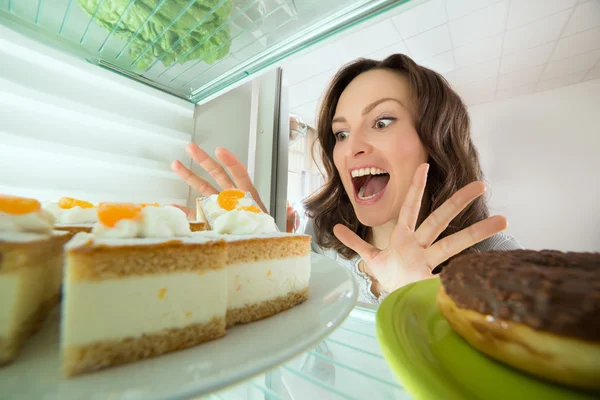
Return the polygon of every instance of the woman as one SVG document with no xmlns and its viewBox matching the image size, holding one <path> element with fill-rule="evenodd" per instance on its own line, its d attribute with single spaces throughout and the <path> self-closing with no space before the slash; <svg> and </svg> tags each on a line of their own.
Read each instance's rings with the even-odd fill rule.
<svg viewBox="0 0 600 400">
<path fill-rule="evenodd" d="M 305 205 L 312 223 L 308 224 L 307 233 L 312 234 L 315 251 L 335 259 L 355 273 L 361 285 L 360 301 L 378 303 L 391 291 L 409 283 L 433 277 L 433 270 L 453 256 L 464 251 L 510 250 L 521 248 L 515 240 L 501 233 L 508 225 L 503 216 L 489 217 L 485 200 L 481 197 L 485 191 L 477 153 L 471 140 L 468 114 L 462 101 L 439 74 L 416 64 L 407 55 L 395 54 L 382 61 L 360 59 L 342 68 L 334 78 L 325 95 L 319 116 L 317 131 L 327 182 L 321 190 L 306 200 Z M 231 174 L 232 181 L 223 167 L 192 143 L 186 149 L 189 155 L 208 172 L 223 189 L 237 187 L 252 194 L 261 207 L 265 209 L 243 165 L 227 150 L 218 148 L 215 155 Z M 216 189 L 177 161 L 171 166 L 179 176 L 204 195 L 218 193 Z"/>
</svg>

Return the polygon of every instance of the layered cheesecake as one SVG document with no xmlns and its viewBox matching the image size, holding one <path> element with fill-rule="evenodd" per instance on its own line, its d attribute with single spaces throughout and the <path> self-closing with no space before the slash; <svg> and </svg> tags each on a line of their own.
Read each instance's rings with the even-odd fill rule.
<svg viewBox="0 0 600 400">
<path fill-rule="evenodd" d="M 307 299 L 311 269 L 310 246 L 310 235 L 279 233 L 272 217 L 261 211 L 249 194 L 234 189 L 215 195 L 203 198 L 197 202 L 200 216 L 204 218 L 211 227 L 210 231 L 197 234 L 207 237 L 222 238 L 227 242 L 228 255 L 226 264 L 228 288 L 227 325 L 231 326 L 242 323 L 247 323 L 271 316 L 301 303 Z"/>
<path fill-rule="evenodd" d="M 63 248 L 69 236 L 64 232 L 52 231 L 53 219 L 51 215 L 44 211 L 37 200 L 12 196 L 0 195 L 0 365 L 9 363 L 16 358 L 29 336 L 39 329 L 50 310 L 59 302 L 62 276 Z"/>
<path fill-rule="evenodd" d="M 83 232 L 91 232 L 93 225 L 98 221 L 97 214 L 97 208 L 94 204 L 87 201 L 68 197 L 63 197 L 57 202 L 44 202 L 43 208 L 53 215 L 55 222 L 54 229 L 59 230 L 66 231 L 72 234 Z"/>
<path fill-rule="evenodd" d="M 307 300 L 311 270 L 310 245 L 310 236 L 281 233 L 275 233 L 267 234 L 263 233 L 252 237 L 233 235 L 221 235 L 227 242 L 228 254 L 226 266 L 228 278 L 227 326 L 231 326 L 242 323 L 246 323 L 266 318 L 293 307 Z"/>
<path fill-rule="evenodd" d="M 174 207 L 144 207 L 134 204 L 101 204 L 98 208 L 98 221 L 91 234 L 79 233 L 67 245 L 61 327 L 61 340 L 64 375 L 72 376 L 138 360 L 193 346 L 224 335 L 226 326 L 227 294 L 227 276 L 224 267 L 227 260 L 226 242 L 213 238 L 192 236 L 185 213 Z"/>
</svg>

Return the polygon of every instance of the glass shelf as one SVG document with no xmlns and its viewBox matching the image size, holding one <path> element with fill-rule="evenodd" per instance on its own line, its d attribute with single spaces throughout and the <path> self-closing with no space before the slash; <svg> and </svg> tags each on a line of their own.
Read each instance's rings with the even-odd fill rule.
<svg viewBox="0 0 600 400">
<path fill-rule="evenodd" d="M 329 399 L 358 399 L 407 400 L 411 398 L 395 377 L 383 357 L 376 338 L 375 325 L 376 310 L 363 307 L 356 307 L 343 324 L 326 339 L 308 352 L 262 376 L 257 377 L 229 389 L 193 400 L 256 400 Z"/>
<path fill-rule="evenodd" d="M 408 1 L 404 0 L 0 0 L 0 19 L 3 24 L 97 64 L 195 103 L 299 51 L 351 26 Z"/>
</svg>

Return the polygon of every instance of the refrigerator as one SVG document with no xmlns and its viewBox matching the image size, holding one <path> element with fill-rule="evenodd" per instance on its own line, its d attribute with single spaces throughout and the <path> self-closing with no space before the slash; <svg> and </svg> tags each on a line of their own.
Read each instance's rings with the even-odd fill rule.
<svg viewBox="0 0 600 400">
<path fill-rule="evenodd" d="M 198 194 L 170 170 L 172 160 L 180 160 L 198 175 L 211 181 L 205 172 L 186 155 L 184 147 L 192 141 L 212 155 L 217 146 L 227 147 L 246 165 L 262 199 L 281 230 L 285 230 L 290 122 L 288 94 L 282 84 L 283 62 L 335 34 L 406 2 L 402 0 L 0 0 L 0 192 L 54 201 L 65 195 L 94 202 L 105 201 L 153 202 L 193 206 Z M 209 398 L 268 398 L 272 399 L 333 398 L 406 398 L 406 393 L 393 377 L 376 345 L 373 308 L 358 307 L 339 331 L 309 353 L 226 392 L 212 394 Z"/>
<path fill-rule="evenodd" d="M 30 195 L 52 201 L 66 195 L 96 200 L 147 201 L 193 206 L 198 193 L 179 180 L 169 169 L 169 162 L 178 158 L 202 177 L 210 179 L 184 152 L 185 143 L 194 142 L 212 155 L 218 145 L 232 150 L 247 167 L 262 199 L 281 229 L 285 229 L 289 127 L 289 109 L 280 66 L 287 58 L 343 30 L 400 4 L 405 1 L 283 0 L 1 0 L 0 5 L 1 80 L 0 165 L 6 172 L 16 165 L 23 166 L 0 179 L 0 191 L 9 194 Z"/>
</svg>

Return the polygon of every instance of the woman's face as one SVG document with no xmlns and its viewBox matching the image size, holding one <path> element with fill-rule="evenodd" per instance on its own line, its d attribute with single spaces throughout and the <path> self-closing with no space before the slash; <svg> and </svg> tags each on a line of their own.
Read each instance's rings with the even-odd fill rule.
<svg viewBox="0 0 600 400">
<path fill-rule="evenodd" d="M 408 80 L 400 74 L 386 70 L 371 70 L 360 75 L 349 84 L 340 97 L 332 123 L 332 133 L 336 138 L 333 154 L 334 163 L 339 173 L 346 192 L 351 201 L 359 221 L 364 225 L 371 227 L 382 225 L 397 219 L 403 202 L 417 167 L 427 161 L 427 155 L 415 129 L 410 108 L 410 90 Z"/>
</svg>

